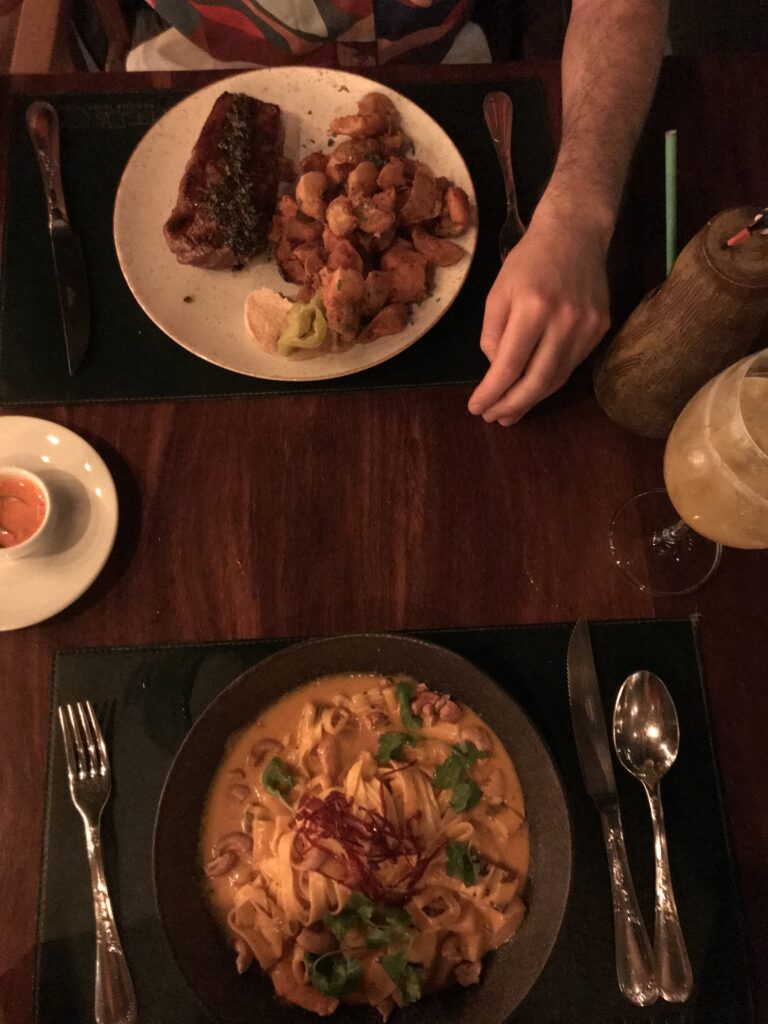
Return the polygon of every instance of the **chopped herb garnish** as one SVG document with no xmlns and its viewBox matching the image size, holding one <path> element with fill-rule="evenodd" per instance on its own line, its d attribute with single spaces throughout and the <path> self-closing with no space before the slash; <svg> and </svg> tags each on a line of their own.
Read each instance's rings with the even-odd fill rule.
<svg viewBox="0 0 768 1024">
<path fill-rule="evenodd" d="M 415 745 L 416 741 L 416 737 L 409 733 L 387 732 L 380 737 L 378 751 L 376 755 L 376 760 L 380 765 L 384 765 L 393 760 L 401 761 L 405 759 L 403 755 L 403 749 L 404 745 Z"/>
<path fill-rule="evenodd" d="M 448 844 L 445 849 L 447 861 L 446 872 L 448 876 L 460 879 L 466 887 L 475 885 L 485 866 L 483 861 L 477 853 L 467 843 L 455 841 Z"/>
<path fill-rule="evenodd" d="M 205 202 L 219 226 L 225 243 L 229 245 L 236 257 L 246 259 L 263 246 L 267 228 L 271 219 L 271 211 L 261 205 L 250 183 L 250 162 L 253 136 L 258 130 L 252 110 L 253 102 L 251 97 L 239 95 L 233 98 L 227 115 L 228 127 L 223 133 L 219 145 L 221 160 L 219 164 L 220 179 L 208 187 Z"/>
<path fill-rule="evenodd" d="M 346 957 L 338 951 L 332 951 L 319 956 L 305 952 L 305 958 L 310 984 L 324 995 L 339 999 L 351 994 L 358 987 L 362 977 L 362 966 L 359 960 L 352 956 Z"/>
<path fill-rule="evenodd" d="M 377 949 L 386 947 L 400 939 L 407 937 L 413 926 L 410 914 L 402 907 L 375 907 L 372 918 L 367 927 L 366 944 L 368 948 Z"/>
<path fill-rule="evenodd" d="M 382 967 L 398 987 L 404 1007 L 415 1002 L 421 997 L 424 977 L 423 968 L 407 963 L 407 953 L 402 952 L 397 954 L 383 956 L 380 961 Z"/>
<path fill-rule="evenodd" d="M 343 279 L 339 279 L 337 282 L 337 291 L 341 290 L 343 286 Z"/>
<path fill-rule="evenodd" d="M 470 779 L 469 781 L 459 783 L 454 789 L 453 795 L 450 801 L 450 805 L 458 814 L 469 810 L 477 804 L 481 798 L 482 792 L 480 788 L 474 780 Z"/>
<path fill-rule="evenodd" d="M 433 787 L 437 790 L 450 789 L 454 790 L 450 805 L 459 813 L 470 809 L 477 804 L 483 792 L 471 776 L 471 768 L 478 760 L 489 757 L 488 752 L 479 750 L 470 740 L 452 746 L 452 752 L 443 763 L 438 766 L 433 777 Z"/>
<path fill-rule="evenodd" d="M 323 923 L 340 942 L 351 929 L 358 929 L 364 932 L 368 948 L 382 948 L 408 935 L 412 925 L 411 917 L 405 909 L 398 907 L 390 907 L 375 904 L 360 892 L 353 892 L 344 908 L 337 913 L 324 915 Z"/>
<path fill-rule="evenodd" d="M 409 729 L 419 729 L 422 725 L 422 719 L 418 716 L 414 715 L 411 710 L 411 684 L 407 682 L 401 682 L 396 685 L 396 694 L 398 700 L 401 720 L 404 726 Z"/>
<path fill-rule="evenodd" d="M 188 304 L 194 302 L 194 297 L 190 295 L 187 295 L 183 297 L 183 302 Z"/>
<path fill-rule="evenodd" d="M 278 757 L 273 757 L 263 772 L 262 781 L 268 793 L 280 799 L 289 807 L 291 806 L 287 801 L 294 784 L 293 775 L 284 761 Z"/>
<path fill-rule="evenodd" d="M 379 170 L 384 166 L 384 161 L 380 155 L 372 150 L 363 155 L 363 160 L 369 162 L 373 163 L 375 167 Z"/>
<path fill-rule="evenodd" d="M 371 919 L 374 908 L 373 902 L 360 892 L 353 892 L 344 908 L 335 915 L 325 914 L 323 918 L 324 923 L 337 939 L 341 940 L 349 930 L 367 924 Z"/>
</svg>

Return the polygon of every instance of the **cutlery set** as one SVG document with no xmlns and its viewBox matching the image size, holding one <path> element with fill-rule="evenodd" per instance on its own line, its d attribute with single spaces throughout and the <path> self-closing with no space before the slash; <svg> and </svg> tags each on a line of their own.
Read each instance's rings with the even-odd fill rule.
<svg viewBox="0 0 768 1024">
<path fill-rule="evenodd" d="M 659 783 L 678 755 L 679 726 L 672 698 L 660 679 L 648 671 L 637 672 L 626 679 L 618 693 L 613 714 L 613 742 L 620 764 L 643 784 L 649 801 L 653 828 L 656 871 L 654 945 L 650 943 L 635 894 L 626 853 L 618 797 L 588 625 L 582 618 L 574 627 L 568 650 L 568 687 L 576 749 L 586 789 L 600 813 L 610 872 L 614 921 L 616 969 L 620 989 L 627 999 L 639 1006 L 650 1005 L 660 997 L 669 1002 L 684 1002 L 690 997 L 693 982 L 692 971 L 680 925 L 672 887 Z"/>
<path fill-rule="evenodd" d="M 662 681 L 648 671 L 636 672 L 624 681 L 616 699 L 613 717 L 613 743 L 619 763 L 642 783 L 649 802 L 654 835 L 656 879 L 654 945 L 650 942 L 637 901 L 627 857 L 615 777 L 588 625 L 584 619 L 577 621 L 569 643 L 567 659 L 568 688 L 574 736 L 585 787 L 600 813 L 609 869 L 613 910 L 616 966 L 619 988 L 627 999 L 638 1006 L 649 1006 L 660 997 L 669 1002 L 685 1002 L 692 992 L 692 971 L 677 913 L 671 879 L 659 783 L 676 759 L 679 745 L 679 725 L 673 701 Z M 111 769 L 103 736 L 90 701 L 61 706 L 58 711 L 71 798 L 84 823 L 95 916 L 96 952 L 94 1017 L 97 1024 L 133 1024 L 137 1019 L 136 999 L 113 916 L 102 860 L 100 830 L 101 814 L 111 792 Z"/>
</svg>

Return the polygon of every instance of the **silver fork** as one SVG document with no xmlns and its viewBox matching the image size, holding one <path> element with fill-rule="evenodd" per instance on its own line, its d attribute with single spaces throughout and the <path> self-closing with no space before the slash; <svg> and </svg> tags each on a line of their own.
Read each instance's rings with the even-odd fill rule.
<svg viewBox="0 0 768 1024">
<path fill-rule="evenodd" d="M 100 830 L 101 814 L 111 792 L 111 771 L 105 743 L 90 701 L 73 705 L 62 705 L 58 710 L 66 757 L 70 793 L 74 804 L 83 819 L 94 906 L 96 937 L 96 957 L 94 1014 L 96 1024 L 135 1024 L 137 1017 L 135 994 L 116 927 L 103 866 Z"/>
<path fill-rule="evenodd" d="M 509 252 L 520 240 L 525 232 L 525 228 L 519 216 L 511 153 L 511 140 L 513 116 L 513 106 L 509 95 L 504 92 L 493 92 L 486 95 L 483 102 L 484 118 L 498 158 L 502 173 L 506 195 L 507 215 L 500 231 L 498 242 L 500 258 L 502 263 Z"/>
</svg>

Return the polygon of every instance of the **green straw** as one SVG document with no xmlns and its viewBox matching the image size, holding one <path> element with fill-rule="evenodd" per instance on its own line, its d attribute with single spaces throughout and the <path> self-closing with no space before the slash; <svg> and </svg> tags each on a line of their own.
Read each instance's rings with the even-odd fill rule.
<svg viewBox="0 0 768 1024">
<path fill-rule="evenodd" d="M 670 272 L 676 257 L 677 227 L 677 190 L 676 186 L 677 170 L 677 130 L 670 130 L 665 133 L 665 202 L 666 224 L 666 273 Z"/>
</svg>

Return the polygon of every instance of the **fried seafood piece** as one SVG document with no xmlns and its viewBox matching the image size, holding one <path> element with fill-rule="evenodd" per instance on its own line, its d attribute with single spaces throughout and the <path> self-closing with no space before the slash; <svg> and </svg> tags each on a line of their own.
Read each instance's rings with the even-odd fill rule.
<svg viewBox="0 0 768 1024">
<path fill-rule="evenodd" d="M 295 195 L 298 206 L 302 213 L 311 218 L 322 221 L 325 214 L 326 206 L 324 195 L 329 183 L 324 172 L 315 170 L 303 173 L 296 183 Z"/>
<path fill-rule="evenodd" d="M 338 196 L 329 203 L 326 212 L 327 226 L 334 235 L 343 238 L 353 231 L 358 225 L 357 218 L 349 198 L 343 196 Z"/>
<path fill-rule="evenodd" d="M 323 232 L 323 225 L 318 221 L 308 218 L 299 211 L 296 201 L 288 196 L 283 196 L 279 201 L 276 215 L 273 219 L 268 238 L 277 244 L 283 239 L 296 243 L 310 242 L 319 240 Z"/>
<path fill-rule="evenodd" d="M 360 230 L 369 234 L 380 236 L 394 229 L 396 216 L 395 211 L 395 190 L 392 189 L 378 193 L 369 198 L 360 198 L 352 206 Z"/>
<path fill-rule="evenodd" d="M 465 254 L 463 249 L 454 243 L 443 238 L 438 238 L 428 233 L 421 227 L 417 225 L 412 232 L 412 240 L 417 251 L 425 256 L 429 262 L 441 267 L 451 266 L 461 260 Z"/>
<path fill-rule="evenodd" d="M 409 195 L 401 210 L 401 217 L 404 224 L 414 224 L 435 218 L 440 214 L 442 206 L 442 195 L 433 175 L 430 169 L 425 164 L 417 164 Z"/>
<path fill-rule="evenodd" d="M 363 268 L 363 258 L 352 243 L 347 239 L 336 239 L 331 246 L 326 246 L 327 253 L 326 266 L 331 270 L 340 268 L 356 270 L 362 274 Z"/>
<path fill-rule="evenodd" d="M 409 315 L 408 306 L 404 303 L 393 303 L 386 306 L 377 313 L 368 325 L 364 332 L 364 337 L 371 338 L 399 333 L 407 326 Z"/>
<path fill-rule="evenodd" d="M 362 314 L 366 317 L 373 317 L 384 307 L 388 300 L 391 288 L 391 278 L 388 271 L 372 270 L 367 275 L 365 279 L 365 288 L 362 306 Z"/>
<path fill-rule="evenodd" d="M 369 160 L 363 160 L 351 171 L 347 179 L 347 188 L 349 196 L 353 199 L 357 196 L 370 196 L 377 191 L 377 180 L 379 173 L 377 165 Z"/>
<path fill-rule="evenodd" d="M 378 174 L 377 181 L 379 188 L 383 190 L 391 187 L 398 188 L 405 187 L 407 183 L 405 176 L 405 165 L 403 161 L 395 156 L 391 156 L 388 161 L 381 169 Z"/>
<path fill-rule="evenodd" d="M 242 94 L 224 92 L 215 102 L 192 151 L 180 183 L 176 204 L 163 228 L 167 244 L 181 263 L 215 269 L 241 266 L 266 248 L 267 233 L 277 194 L 282 152 L 282 133 L 279 106 Z"/>
<path fill-rule="evenodd" d="M 464 190 L 457 186 L 451 186 L 446 188 L 443 198 L 440 217 L 435 233 L 441 237 L 457 237 L 464 233 L 469 226 L 471 214 L 468 196 Z"/>
<path fill-rule="evenodd" d="M 392 101 L 384 94 L 377 92 L 371 92 L 362 97 L 358 102 L 358 110 L 360 114 L 367 115 L 377 114 L 386 121 L 388 130 L 400 126 L 401 120 L 399 112 Z"/>
<path fill-rule="evenodd" d="M 352 169 L 361 162 L 372 157 L 379 158 L 379 150 L 375 140 L 354 138 L 342 142 L 331 151 L 326 168 L 326 172 L 330 180 L 338 184 L 344 183 Z"/>
<path fill-rule="evenodd" d="M 276 243 L 275 256 L 278 267 L 282 276 L 285 280 L 300 284 L 306 283 L 306 273 L 301 261 L 294 256 L 294 246 L 288 239 L 282 238 Z"/>
<path fill-rule="evenodd" d="M 391 282 L 390 301 L 397 303 L 421 302 L 428 295 L 427 271 L 428 263 L 427 257 L 411 248 L 407 243 L 397 242 L 384 252 L 381 258 L 381 268 L 390 272 Z"/>
<path fill-rule="evenodd" d="M 391 133 L 400 123 L 400 115 L 391 100 L 383 94 L 374 92 L 367 94 L 358 101 L 358 114 L 335 118 L 329 127 L 332 133 L 344 135 L 354 138 L 367 138 Z"/>
<path fill-rule="evenodd" d="M 328 155 L 321 151 L 316 151 L 306 155 L 300 162 L 300 169 L 302 173 L 313 171 L 319 171 L 325 173 L 328 162 Z"/>
<path fill-rule="evenodd" d="M 328 327 L 337 333 L 343 341 L 353 340 L 360 331 L 361 309 L 365 291 L 365 284 L 362 274 L 355 269 L 338 268 L 332 271 L 325 270 L 322 296 Z"/>
</svg>

